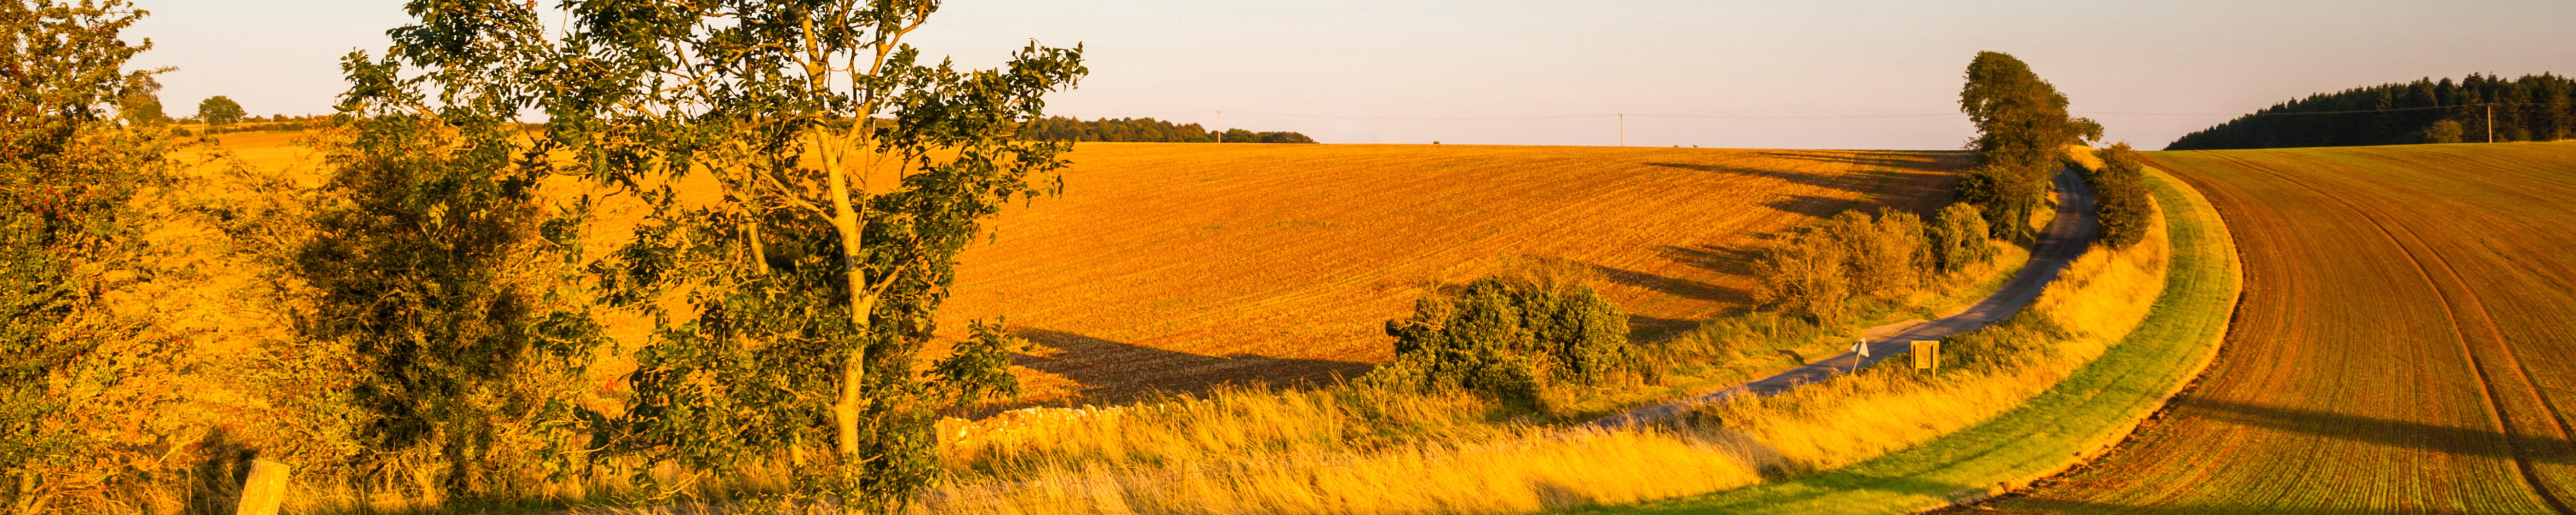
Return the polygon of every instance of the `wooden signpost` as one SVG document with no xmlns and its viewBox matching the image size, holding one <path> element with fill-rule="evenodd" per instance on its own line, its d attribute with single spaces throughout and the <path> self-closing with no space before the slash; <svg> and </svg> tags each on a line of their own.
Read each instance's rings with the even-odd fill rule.
<svg viewBox="0 0 2576 515">
<path fill-rule="evenodd" d="M 255 460 L 242 490 L 235 515 L 276 515 L 282 502 L 290 470 L 288 465 L 278 462 L 266 460 Z"/>
<path fill-rule="evenodd" d="M 1927 370 L 1938 368 L 1939 360 L 1939 341 L 1913 341 L 1909 354 L 1913 357 L 1915 368 Z"/>
</svg>

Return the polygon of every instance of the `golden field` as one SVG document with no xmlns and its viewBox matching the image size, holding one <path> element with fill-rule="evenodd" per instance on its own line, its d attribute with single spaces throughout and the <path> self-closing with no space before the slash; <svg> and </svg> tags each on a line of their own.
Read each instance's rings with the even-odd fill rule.
<svg viewBox="0 0 2576 515">
<path fill-rule="evenodd" d="M 1072 155 L 1064 194 L 1014 207 L 992 225 L 994 237 L 962 254 L 952 298 L 941 314 L 942 337 L 958 338 L 969 320 L 1003 317 L 1016 332 L 1042 347 L 1014 360 L 1034 403 L 1073 404 L 1134 400 L 1153 390 L 1202 393 L 1219 383 L 1271 386 L 1330 383 L 1392 356 L 1380 324 L 1408 314 L 1413 300 L 1443 287 L 1533 262 L 1588 270 L 1640 331 L 1676 329 L 1750 304 L 1743 260 L 1769 237 L 1850 208 L 1927 210 L 1948 203 L 1950 172 L 1967 164 L 1967 154 L 1948 152 L 1488 146 L 1083 143 Z M 319 162 L 286 131 L 221 135 L 222 149 L 255 168 L 317 170 Z M 208 147 L 192 147 L 174 157 L 198 160 Z M 641 335 L 641 326 L 614 331 Z"/>
</svg>

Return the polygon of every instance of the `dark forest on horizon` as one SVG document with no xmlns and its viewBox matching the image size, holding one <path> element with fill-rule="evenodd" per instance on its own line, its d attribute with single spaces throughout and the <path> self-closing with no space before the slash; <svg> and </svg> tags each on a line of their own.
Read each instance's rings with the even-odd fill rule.
<svg viewBox="0 0 2576 515">
<path fill-rule="evenodd" d="M 2576 138 L 2576 79 L 2546 73 L 2505 80 L 2498 76 L 2472 74 L 2458 81 L 2447 78 L 2369 86 L 2288 101 L 2182 137 L 2167 146 L 2165 150 L 2193 150 L 2479 142 L 2494 142 L 2545 141 Z"/>
</svg>

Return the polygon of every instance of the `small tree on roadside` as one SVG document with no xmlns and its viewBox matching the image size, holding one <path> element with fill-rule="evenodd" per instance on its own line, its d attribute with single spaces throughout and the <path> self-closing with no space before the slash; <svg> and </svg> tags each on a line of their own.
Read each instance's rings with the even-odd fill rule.
<svg viewBox="0 0 2576 515">
<path fill-rule="evenodd" d="M 2144 182 L 2142 156 L 2122 141 L 2096 153 L 2103 163 L 2102 169 L 2087 172 L 2086 179 L 2094 193 L 2096 214 L 2102 229 L 2100 241 L 2113 248 L 2125 248 L 2143 241 L 2154 215 L 2154 207 Z"/>
<path fill-rule="evenodd" d="M 241 122 L 246 114 L 238 103 L 224 96 L 215 96 L 204 100 L 198 106 L 198 118 L 208 125 L 209 132 L 220 132 L 223 127 Z"/>
<path fill-rule="evenodd" d="M 1942 273 L 1954 273 L 1992 260 L 1998 251 L 1992 240 L 1984 218 L 1975 205 L 1959 201 L 1941 210 L 1937 219 L 1927 229 L 1929 243 L 1936 267 Z"/>
</svg>

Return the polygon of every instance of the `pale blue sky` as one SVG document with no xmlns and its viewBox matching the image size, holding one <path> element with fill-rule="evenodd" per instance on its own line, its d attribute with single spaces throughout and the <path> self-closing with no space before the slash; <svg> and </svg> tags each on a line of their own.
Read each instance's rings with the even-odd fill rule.
<svg viewBox="0 0 2576 515">
<path fill-rule="evenodd" d="M 1270 116 L 1256 112 L 1372 117 L 1496 117 L 1626 113 L 1753 116 L 1836 116 L 1953 113 L 1963 67 L 1979 49 L 2013 53 L 2073 98 L 2073 110 L 2104 122 L 2111 138 L 2155 149 L 2183 134 L 2292 97 L 2414 78 L 2576 71 L 2576 2 L 2561 0 L 2473 1 L 2198 1 L 2129 2 L 1977 1 L 1542 2 L 1441 0 L 1260 2 L 952 0 L 913 41 L 931 55 L 951 55 L 966 65 L 991 66 L 1031 39 L 1050 45 L 1086 44 L 1092 74 L 1079 89 L 1053 97 L 1051 112 L 1091 116 L 1144 116 L 1213 124 L 1220 109 L 1227 125 L 1257 130 L 1297 130 L 1329 143 L 1618 144 L 1619 126 L 1613 117 L 1512 120 L 1365 120 Z M 129 32 L 160 44 L 136 64 L 183 68 L 163 78 L 171 113 L 186 114 L 207 95 L 229 95 L 254 114 L 327 113 L 341 84 L 336 59 L 354 48 L 381 53 L 384 30 L 407 22 L 395 0 L 135 0 L 155 14 Z M 1953 149 L 1971 135 L 1963 116 L 1778 120 L 1628 117 L 1626 143 L 1645 146 Z M 2117 113 L 2207 113 L 2168 117 Z"/>
</svg>

